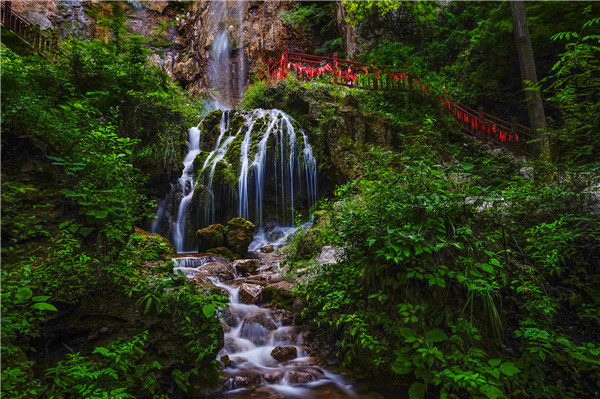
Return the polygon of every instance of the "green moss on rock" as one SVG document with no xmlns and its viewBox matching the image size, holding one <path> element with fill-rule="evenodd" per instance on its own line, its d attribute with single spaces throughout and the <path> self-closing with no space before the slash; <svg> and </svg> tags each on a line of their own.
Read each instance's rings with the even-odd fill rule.
<svg viewBox="0 0 600 399">
<path fill-rule="evenodd" d="M 206 151 L 201 151 L 195 158 L 193 162 L 194 171 L 196 172 L 196 177 L 198 178 L 202 171 L 202 168 L 207 158 L 209 157 L 210 153 Z"/>
<path fill-rule="evenodd" d="M 274 286 L 268 286 L 263 289 L 262 293 L 262 297 L 263 301 L 268 302 L 272 304 L 276 307 L 288 310 L 292 310 L 294 301 L 294 296 L 291 292 L 278 288 Z"/>
<path fill-rule="evenodd" d="M 198 247 L 198 252 L 203 252 L 211 248 L 224 246 L 225 240 L 225 227 L 220 224 L 215 224 L 197 231 Z"/>
<path fill-rule="evenodd" d="M 229 249 L 225 247 L 221 246 L 219 246 L 219 247 L 207 249 L 205 252 L 211 253 L 215 254 L 220 255 L 232 262 L 237 259 L 239 259 L 242 257 L 239 255 L 234 253 Z"/>
<path fill-rule="evenodd" d="M 247 254 L 249 246 L 253 239 L 255 228 L 254 224 L 242 218 L 232 218 L 227 224 L 225 236 L 226 236 L 226 247 L 236 253 L 243 255 Z"/>
</svg>

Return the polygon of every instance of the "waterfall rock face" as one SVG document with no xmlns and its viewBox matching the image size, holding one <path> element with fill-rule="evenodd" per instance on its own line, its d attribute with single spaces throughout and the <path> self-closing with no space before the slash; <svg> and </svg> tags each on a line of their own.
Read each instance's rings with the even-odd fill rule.
<svg viewBox="0 0 600 399">
<path fill-rule="evenodd" d="M 246 255 L 256 227 L 261 225 L 264 219 L 281 226 L 294 226 L 298 211 L 309 211 L 317 200 L 317 163 L 307 136 L 293 118 L 279 110 L 256 109 L 249 111 L 213 111 L 200 124 L 189 131 L 189 153 L 184 157 L 182 175 L 168 200 L 170 204 L 160 206 L 166 209 L 156 222 L 156 230 L 171 238 L 178 252 L 194 250 L 196 234 L 200 242 L 199 250 L 205 250 L 221 241 L 220 231 L 223 231 L 225 246 L 238 255 Z M 203 228 L 214 224 L 227 222 L 225 229 Z"/>
</svg>

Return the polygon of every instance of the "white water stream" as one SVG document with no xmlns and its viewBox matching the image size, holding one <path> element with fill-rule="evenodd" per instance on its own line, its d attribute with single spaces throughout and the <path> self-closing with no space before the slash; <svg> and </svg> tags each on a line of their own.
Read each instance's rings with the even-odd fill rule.
<svg viewBox="0 0 600 399">
<path fill-rule="evenodd" d="M 356 395 L 351 385 L 343 378 L 318 366 L 313 358 L 309 356 L 305 346 L 301 327 L 285 324 L 284 311 L 245 304 L 240 301 L 240 285 L 247 280 L 237 278 L 231 281 L 221 282 L 213 277 L 209 277 L 215 285 L 227 291 L 230 300 L 229 307 L 222 321 L 225 327 L 225 346 L 216 356 L 223 366 L 222 374 L 227 393 L 235 397 L 269 397 L 273 394 L 282 394 L 284 398 L 319 398 L 324 397 L 355 398 Z M 204 265 L 215 260 L 213 256 L 194 256 L 174 259 L 176 265 L 174 272 L 180 270 L 190 277 L 203 273 L 197 269 Z M 294 348 L 297 356 L 287 361 L 279 362 L 272 355 L 273 350 L 278 347 Z"/>
</svg>

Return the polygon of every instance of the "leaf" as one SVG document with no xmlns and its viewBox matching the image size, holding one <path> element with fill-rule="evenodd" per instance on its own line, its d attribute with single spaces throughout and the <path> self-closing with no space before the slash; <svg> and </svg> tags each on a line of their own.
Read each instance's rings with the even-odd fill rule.
<svg viewBox="0 0 600 399">
<path fill-rule="evenodd" d="M 52 296 L 34 296 L 32 299 L 32 301 L 37 302 L 43 302 L 48 300 Z"/>
<path fill-rule="evenodd" d="M 34 303 L 31 307 L 32 309 L 48 311 L 58 311 L 56 307 L 48 303 L 42 302 L 37 302 L 39 303 Z"/>
<path fill-rule="evenodd" d="M 67 198 L 78 197 L 82 195 L 77 193 L 71 190 L 65 189 L 63 189 L 59 191 L 59 192 L 66 196 Z"/>
<path fill-rule="evenodd" d="M 18 302 L 21 302 L 30 299 L 33 295 L 33 294 L 32 290 L 26 287 L 20 287 L 17 291 L 15 295 Z"/>
<path fill-rule="evenodd" d="M 401 364 L 399 363 L 393 363 L 391 367 L 393 372 L 402 375 L 410 373 L 412 370 L 412 368 Z"/>
<path fill-rule="evenodd" d="M 486 397 L 490 399 L 494 399 L 498 398 L 505 397 L 504 393 L 501 390 L 494 386 L 487 384 L 485 385 L 484 385 L 480 388 L 482 392 L 486 395 Z"/>
<path fill-rule="evenodd" d="M 491 359 L 487 362 L 492 366 L 494 367 L 498 367 L 501 363 L 502 362 L 501 359 Z"/>
<path fill-rule="evenodd" d="M 408 391 L 409 397 L 411 399 L 423 399 L 425 394 L 426 388 L 425 384 L 416 381 L 411 384 L 411 385 Z"/>
<path fill-rule="evenodd" d="M 202 311 L 205 316 L 205 317 L 210 318 L 215 315 L 215 309 L 214 305 L 204 305 L 202 309 Z"/>
<path fill-rule="evenodd" d="M 476 166 L 474 164 L 470 163 L 466 163 L 462 164 L 462 169 L 467 171 L 472 169 Z"/>
<path fill-rule="evenodd" d="M 426 336 L 426 340 L 431 343 L 442 342 L 447 340 L 448 338 L 447 334 L 444 331 L 440 329 L 435 329 L 430 331 L 429 331 Z"/>
<path fill-rule="evenodd" d="M 499 368 L 502 373 L 510 377 L 520 372 L 520 370 L 511 362 L 505 362 L 501 364 Z"/>
</svg>

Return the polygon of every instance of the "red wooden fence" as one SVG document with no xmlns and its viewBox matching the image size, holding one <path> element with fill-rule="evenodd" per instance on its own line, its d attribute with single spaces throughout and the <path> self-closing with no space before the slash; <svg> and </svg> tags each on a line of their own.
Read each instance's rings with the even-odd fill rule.
<svg viewBox="0 0 600 399">
<path fill-rule="evenodd" d="M 416 90 L 420 92 L 439 95 L 440 101 L 445 110 L 456 117 L 457 121 L 465 131 L 485 142 L 489 141 L 507 148 L 516 153 L 529 156 L 533 155 L 531 146 L 529 142 L 533 138 L 528 127 L 518 123 L 517 119 L 513 117 L 510 122 L 500 119 L 484 112 L 482 106 L 476 111 L 452 99 L 444 92 L 438 90 L 434 91 L 428 87 L 416 76 L 409 72 L 397 72 L 394 67 L 379 66 L 373 61 L 370 65 L 341 59 L 334 52 L 333 57 L 323 57 L 293 52 L 284 47 L 282 55 L 278 63 L 269 59 L 265 78 L 271 84 L 285 78 L 291 74 L 295 74 L 298 80 L 322 79 L 329 81 L 333 80 L 333 84 L 368 90 L 378 90 L 394 92 L 406 92 L 410 90 Z"/>
</svg>

